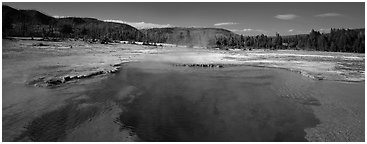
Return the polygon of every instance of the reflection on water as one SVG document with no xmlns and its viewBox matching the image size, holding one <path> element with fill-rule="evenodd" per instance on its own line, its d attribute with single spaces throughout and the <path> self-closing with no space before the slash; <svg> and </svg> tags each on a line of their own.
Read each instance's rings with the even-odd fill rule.
<svg viewBox="0 0 367 144">
<path fill-rule="evenodd" d="M 277 84 L 280 75 L 268 69 L 260 68 L 255 68 L 237 67 L 214 71 L 208 70 L 194 71 L 186 72 L 191 68 L 182 68 L 178 70 L 167 71 L 168 67 L 161 67 L 157 69 L 149 65 L 140 64 L 129 67 L 123 70 L 118 79 L 135 87 L 139 90 L 129 94 L 134 96 L 134 100 L 130 103 L 123 103 L 125 110 L 120 116 L 121 122 L 129 126 L 133 127 L 134 132 L 143 140 L 148 141 L 305 141 L 304 137 L 305 135 L 304 129 L 310 127 L 315 127 L 319 122 L 314 116 L 309 106 L 282 98 L 277 95 L 273 85 Z"/>
<path fill-rule="evenodd" d="M 318 86 L 311 80 L 289 71 L 274 69 L 241 66 L 227 67 L 221 69 L 174 67 L 164 64 L 142 63 L 125 64 L 119 73 L 99 82 L 95 82 L 82 87 L 86 90 L 77 94 L 80 96 L 65 99 L 65 105 L 53 111 L 48 112 L 31 121 L 22 134 L 15 139 L 21 141 L 29 140 L 36 141 L 63 141 L 67 135 L 81 124 L 93 121 L 95 116 L 102 116 L 113 108 L 111 101 L 122 111 L 116 119 L 111 121 L 118 123 L 121 130 L 128 129 L 132 131 L 131 135 L 137 135 L 141 141 L 306 141 L 304 128 L 314 127 L 320 123 L 313 113 L 311 107 L 322 105 L 314 96 L 319 95 Z M 106 133 L 111 132 L 107 129 L 98 131 L 98 133 Z M 111 141 L 101 137 L 99 141 Z"/>
</svg>

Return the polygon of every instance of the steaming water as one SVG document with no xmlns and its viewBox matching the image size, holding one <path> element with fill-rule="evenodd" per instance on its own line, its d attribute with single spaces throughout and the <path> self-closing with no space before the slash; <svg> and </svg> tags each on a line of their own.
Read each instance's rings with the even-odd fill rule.
<svg viewBox="0 0 367 144">
<path fill-rule="evenodd" d="M 119 127 L 121 131 L 126 130 L 131 130 L 130 135 L 136 135 L 140 141 L 306 141 L 304 129 L 314 127 L 321 122 L 315 117 L 312 107 L 318 107 L 323 104 L 317 98 L 328 96 L 343 97 L 343 91 L 353 90 L 356 95 L 363 95 L 363 84 L 352 85 L 335 82 L 314 81 L 297 74 L 285 70 L 240 66 L 225 67 L 221 69 L 209 68 L 198 68 L 174 67 L 168 64 L 148 63 L 131 63 L 123 66 L 122 70 L 117 74 L 96 82 L 91 82 L 86 85 L 72 85 L 62 89 L 50 90 L 57 93 L 45 92 L 54 95 L 53 100 L 65 96 L 63 105 L 39 115 L 32 119 L 22 132 L 11 141 L 23 141 L 27 140 L 38 141 L 119 141 L 110 135 L 119 135 L 110 128 L 108 123 L 115 122 L 115 127 Z M 11 126 L 4 128 L 4 126 L 22 118 L 22 112 L 27 111 L 23 109 L 10 112 L 3 107 L 3 118 L 9 121 L 3 121 L 3 130 L 7 134 L 12 130 Z M 99 117 L 112 116 L 109 112 L 115 109 L 121 110 L 114 119 L 107 119 L 96 124 L 92 123 Z M 38 96 L 41 101 L 37 105 L 46 106 L 53 105 L 48 98 Z M 76 136 L 75 132 L 83 128 L 84 132 Z M 102 127 L 94 132 L 95 137 L 91 134 L 96 127 Z M 19 115 L 9 116 L 12 112 Z M 74 136 L 74 139 L 70 139 L 70 135 Z"/>
</svg>

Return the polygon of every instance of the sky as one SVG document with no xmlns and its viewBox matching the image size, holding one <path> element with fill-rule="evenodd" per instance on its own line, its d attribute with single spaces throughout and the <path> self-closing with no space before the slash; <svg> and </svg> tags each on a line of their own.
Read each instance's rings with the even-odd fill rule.
<svg viewBox="0 0 367 144">
<path fill-rule="evenodd" d="M 50 2 L 52 3 L 2 3 L 17 9 L 35 9 L 51 16 L 58 17 L 72 16 L 81 17 L 92 17 L 102 20 L 126 23 L 138 28 L 165 27 L 211 27 L 227 29 L 239 34 L 248 35 L 254 35 L 263 34 L 272 36 L 278 32 L 282 35 L 289 35 L 309 33 L 312 29 L 327 33 L 332 28 L 365 28 L 365 4 L 362 2 L 343 2 L 333 3 L 329 2 L 325 3 L 317 2 L 307 3 L 293 2 L 289 3 L 281 2 L 235 2 L 189 3 L 177 2 L 165 3 L 161 2 L 151 3 L 144 2 L 132 3 L 119 3 L 115 2 L 95 3 L 78 3 L 74 2 L 62 3 Z"/>
</svg>

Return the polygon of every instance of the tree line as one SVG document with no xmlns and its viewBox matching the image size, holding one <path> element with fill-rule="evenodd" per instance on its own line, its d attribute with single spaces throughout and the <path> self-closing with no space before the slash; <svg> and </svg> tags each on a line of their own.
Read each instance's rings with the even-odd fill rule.
<svg viewBox="0 0 367 144">
<path fill-rule="evenodd" d="M 336 29 L 332 28 L 329 33 L 321 33 L 318 31 L 312 30 L 309 34 L 297 35 L 286 36 L 282 36 L 278 33 L 276 33 L 276 36 L 272 36 L 270 37 L 263 34 L 255 36 L 248 36 L 246 37 L 242 35 L 232 35 L 228 37 L 216 37 L 216 47 L 223 49 L 233 48 L 237 48 L 258 49 L 270 49 L 274 50 L 279 49 L 291 49 L 314 50 L 319 51 L 342 52 L 365 53 L 364 34 L 364 29 Z"/>
</svg>

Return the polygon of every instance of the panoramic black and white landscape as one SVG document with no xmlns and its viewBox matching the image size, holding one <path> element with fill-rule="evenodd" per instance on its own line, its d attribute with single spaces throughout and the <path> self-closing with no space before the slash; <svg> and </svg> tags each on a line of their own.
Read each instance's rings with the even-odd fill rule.
<svg viewBox="0 0 367 144">
<path fill-rule="evenodd" d="M 337 3 L 272 3 L 268 2 L 256 3 L 243 2 L 229 3 L 149 3 L 145 2 L 135 3 L 101 3 L 46 3 L 2 2 L 2 141 L 9 142 L 142 142 L 308 142 L 365 142 L 365 2 Z"/>
</svg>

